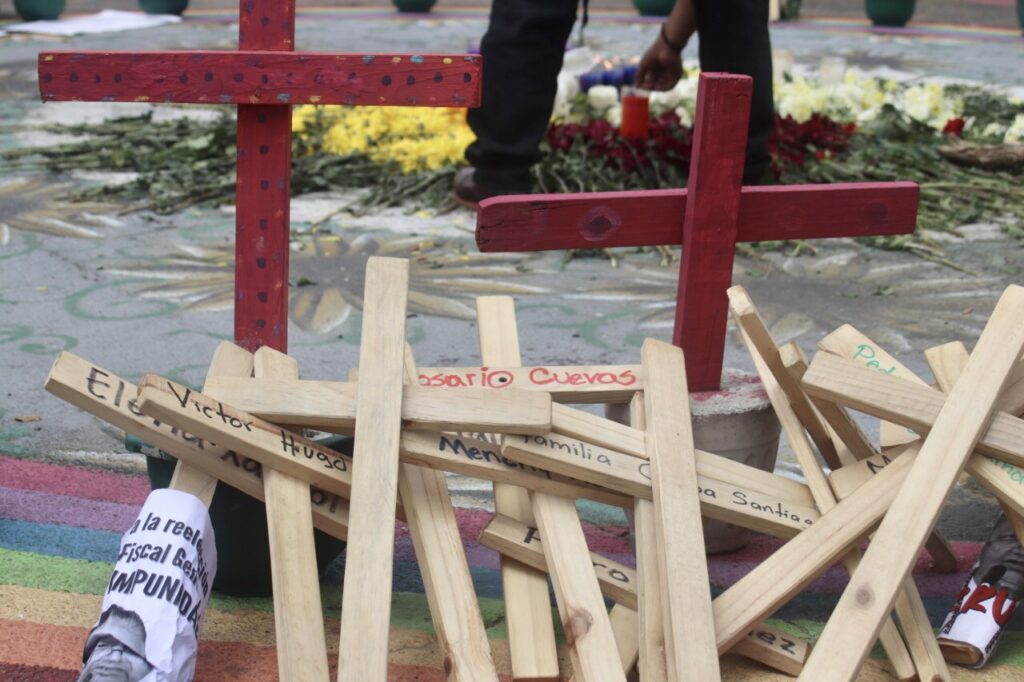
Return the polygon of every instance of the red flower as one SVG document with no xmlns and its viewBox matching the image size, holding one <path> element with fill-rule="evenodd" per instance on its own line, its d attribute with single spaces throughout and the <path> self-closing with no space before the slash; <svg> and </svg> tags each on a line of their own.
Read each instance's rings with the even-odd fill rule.
<svg viewBox="0 0 1024 682">
<path fill-rule="evenodd" d="M 956 117 L 947 121 L 942 131 L 945 134 L 949 134 L 961 137 L 965 125 L 965 121 L 963 117 Z"/>
</svg>

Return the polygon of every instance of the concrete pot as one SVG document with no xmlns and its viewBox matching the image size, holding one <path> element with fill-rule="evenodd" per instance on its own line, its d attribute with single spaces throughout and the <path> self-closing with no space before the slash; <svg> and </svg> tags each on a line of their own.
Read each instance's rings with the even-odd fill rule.
<svg viewBox="0 0 1024 682">
<path fill-rule="evenodd" d="M 65 6 L 65 0 L 14 0 L 14 7 L 19 17 L 26 21 L 49 20 L 57 19 L 64 10 Z"/>
</svg>

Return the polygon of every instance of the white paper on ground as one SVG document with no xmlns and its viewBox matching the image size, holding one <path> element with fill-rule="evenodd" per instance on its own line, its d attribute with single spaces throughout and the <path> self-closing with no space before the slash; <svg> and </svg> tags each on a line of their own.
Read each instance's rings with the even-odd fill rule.
<svg viewBox="0 0 1024 682">
<path fill-rule="evenodd" d="M 182 22 L 182 17 L 174 15 L 151 15 L 139 12 L 132 12 L 113 10 L 104 10 L 95 14 L 77 16 L 65 19 L 35 21 L 5 26 L 4 30 L 8 32 L 30 33 L 65 36 L 134 30 Z"/>
<path fill-rule="evenodd" d="M 81 679 L 89 679 L 89 674 L 104 673 L 109 677 L 136 682 L 187 682 L 193 678 L 200 629 L 216 571 L 217 558 L 214 534 L 206 507 L 192 494 L 162 488 L 151 493 L 135 521 L 122 538 L 116 563 L 103 599 L 100 619 L 88 635 L 83 656 L 86 660 Z"/>
</svg>

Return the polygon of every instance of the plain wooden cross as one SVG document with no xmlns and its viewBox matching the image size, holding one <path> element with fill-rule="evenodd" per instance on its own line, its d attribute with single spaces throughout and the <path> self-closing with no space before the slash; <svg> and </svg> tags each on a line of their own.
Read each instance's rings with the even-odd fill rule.
<svg viewBox="0 0 1024 682">
<path fill-rule="evenodd" d="M 752 81 L 749 77 L 726 74 L 701 74 L 687 190 L 666 190 L 497 197 L 480 202 L 476 238 L 482 252 L 497 252 L 683 244 L 673 342 L 685 350 L 690 391 L 716 390 L 720 383 L 728 307 L 726 292 L 731 283 L 736 242 L 905 234 L 914 231 L 919 191 L 914 182 L 742 187 Z"/>
<path fill-rule="evenodd" d="M 39 86 L 43 101 L 157 102 L 237 105 L 236 271 L 235 276 L 235 341 L 252 352 L 264 344 L 284 352 L 287 347 L 290 178 L 291 172 L 291 105 L 300 104 L 472 107 L 479 104 L 481 60 L 479 56 L 309 53 L 294 52 L 295 0 L 240 0 L 239 51 L 149 52 L 42 52 L 39 57 Z"/>
</svg>

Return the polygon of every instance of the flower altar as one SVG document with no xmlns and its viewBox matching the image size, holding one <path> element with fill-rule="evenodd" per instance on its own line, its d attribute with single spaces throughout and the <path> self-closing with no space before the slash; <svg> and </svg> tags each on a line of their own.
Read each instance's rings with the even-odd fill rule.
<svg viewBox="0 0 1024 682">
<path fill-rule="evenodd" d="M 866 181 L 913 180 L 922 186 L 918 236 L 874 239 L 872 244 L 886 248 L 913 248 L 928 255 L 928 231 L 948 231 L 979 220 L 997 223 L 1009 234 L 1024 238 L 1024 102 L 1004 93 L 976 86 L 910 78 L 897 80 L 825 63 L 816 71 L 779 68 L 774 85 L 777 119 L 768 147 L 773 159 L 769 181 L 782 184 Z M 357 212 L 383 206 L 405 206 L 412 210 L 451 210 L 451 181 L 473 136 L 462 109 L 297 106 L 294 110 L 293 192 L 364 189 L 350 210 Z M 683 186 L 686 181 L 698 73 L 694 68 L 670 91 L 649 93 L 647 139 L 622 136 L 622 85 L 636 69 L 597 60 L 598 68 L 561 73 L 552 122 L 542 146 L 545 158 L 533 169 L 536 187 L 542 192 L 582 192 Z M 137 117 L 92 125 L 65 127 L 62 132 L 87 136 L 69 143 L 2 153 L 9 163 L 43 163 L 54 171 L 80 168 L 133 171 L 131 182 L 91 186 L 79 194 L 91 200 L 111 195 L 138 201 L 135 207 L 170 213 L 188 205 L 228 202 L 233 191 L 234 142 L 229 120 L 179 120 L 159 122 Z"/>
</svg>

